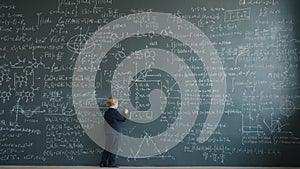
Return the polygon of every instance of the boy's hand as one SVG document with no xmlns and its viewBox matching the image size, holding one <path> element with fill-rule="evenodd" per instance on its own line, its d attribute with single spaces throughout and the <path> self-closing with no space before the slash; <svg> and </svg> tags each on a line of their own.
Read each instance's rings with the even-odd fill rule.
<svg viewBox="0 0 300 169">
<path fill-rule="evenodd" d="M 123 113 L 124 111 L 124 115 L 125 113 L 127 116 L 128 112 L 128 109 L 124 109 Z"/>
</svg>

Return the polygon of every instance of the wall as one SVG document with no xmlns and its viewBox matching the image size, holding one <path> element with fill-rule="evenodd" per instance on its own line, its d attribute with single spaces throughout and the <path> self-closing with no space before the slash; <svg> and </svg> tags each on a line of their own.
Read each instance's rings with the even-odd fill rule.
<svg viewBox="0 0 300 169">
<path fill-rule="evenodd" d="M 48 1 L 34 0 L 28 1 L 13 0 L 0 2 L 0 120 L 0 165 L 98 165 L 104 143 L 102 114 L 107 109 L 106 98 L 112 95 L 119 98 L 120 110 L 127 107 L 130 111 L 129 120 L 123 124 L 122 135 L 119 152 L 119 164 L 125 166 L 299 166 L 298 154 L 300 149 L 299 108 L 299 14 L 298 10 L 299 2 L 295 0 L 212 0 L 171 1 L 119 0 L 66 0 Z"/>
</svg>

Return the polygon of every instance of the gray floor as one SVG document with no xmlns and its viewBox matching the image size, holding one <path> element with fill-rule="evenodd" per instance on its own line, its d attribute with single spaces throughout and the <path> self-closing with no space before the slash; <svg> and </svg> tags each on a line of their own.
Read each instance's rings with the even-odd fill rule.
<svg viewBox="0 0 300 169">
<path fill-rule="evenodd" d="M 120 167 L 118 168 L 125 169 L 300 169 L 300 167 Z M 102 168 L 94 166 L 0 166 L 0 169 L 108 169 L 106 168 Z"/>
</svg>

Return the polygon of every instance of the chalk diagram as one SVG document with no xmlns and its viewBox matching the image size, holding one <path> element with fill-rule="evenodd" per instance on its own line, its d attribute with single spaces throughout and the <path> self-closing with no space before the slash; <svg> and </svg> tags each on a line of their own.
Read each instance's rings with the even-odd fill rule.
<svg viewBox="0 0 300 169">
<path fill-rule="evenodd" d="M 278 106 L 279 107 L 274 107 L 275 103 L 271 101 L 269 101 L 273 104 L 271 104 L 267 107 L 260 105 L 261 101 L 263 100 L 259 100 L 257 104 L 259 104 L 259 105 L 258 110 L 253 109 L 251 112 L 251 105 L 250 107 L 249 105 L 250 109 L 244 108 L 245 107 L 244 105 L 242 109 L 246 113 L 242 114 L 242 134 L 248 134 L 265 135 L 272 134 L 270 135 L 277 134 L 286 134 L 290 136 L 294 135 L 292 131 L 286 129 L 289 125 L 288 121 L 294 114 L 299 108 L 296 108 L 296 107 L 293 101 L 289 100 L 285 100 L 281 102 Z M 261 92 L 261 94 L 263 93 L 265 92 Z"/>
<path fill-rule="evenodd" d="M 80 33 L 71 37 L 68 41 L 66 45 L 68 50 L 69 50 L 75 54 L 69 59 L 73 61 L 76 59 L 75 56 L 76 55 L 77 55 L 80 53 L 91 53 L 94 49 L 96 45 L 94 40 L 92 39 L 90 35 L 88 35 L 88 28 L 87 30 L 83 35 L 82 32 L 82 28 L 79 28 Z M 77 27 L 76 29 L 78 29 Z M 89 45 L 86 45 L 87 44 Z"/>
<path fill-rule="evenodd" d="M 130 159 L 134 159 L 138 158 L 144 155 L 138 154 L 142 152 L 141 151 L 142 147 L 146 145 L 147 147 L 151 146 L 154 150 L 155 152 L 156 150 L 158 155 L 154 156 L 154 158 L 167 159 L 175 159 L 175 157 L 167 153 L 163 154 L 163 152 L 167 152 L 167 150 L 162 151 L 157 147 L 155 142 L 152 139 L 150 134 L 145 131 L 144 130 L 144 135 L 141 142 L 137 147 L 138 147 L 138 151 L 136 152 L 131 151 L 132 154 L 127 158 L 128 162 Z"/>
<path fill-rule="evenodd" d="M 9 121 L 10 126 L 16 127 L 20 127 L 19 122 L 19 116 L 22 115 L 27 118 L 31 118 L 33 116 L 37 114 L 44 114 L 45 112 L 45 110 L 41 111 L 40 108 L 40 106 L 38 106 L 33 110 L 24 110 L 24 109 L 20 104 L 20 98 L 18 98 L 17 103 L 17 104 L 13 106 L 10 112 L 11 118 L 10 123 Z"/>
<path fill-rule="evenodd" d="M 10 61 L 9 64 L 4 64 L 4 65 L 0 67 L 1 71 L 0 72 L 0 84 L 4 86 L 5 86 L 5 83 L 9 83 L 6 85 L 8 89 L 3 91 L 0 91 L 0 100 L 1 98 L 3 103 L 4 103 L 10 100 L 13 95 L 17 95 L 15 96 L 22 98 L 20 99 L 25 99 L 26 102 L 33 101 L 35 96 L 36 96 L 36 92 L 40 90 L 40 89 L 41 88 L 36 86 L 36 80 L 38 80 L 41 78 L 36 76 L 36 70 L 40 68 L 46 68 L 44 62 L 43 64 L 42 59 L 37 59 L 35 56 L 35 52 L 33 51 L 31 52 L 32 58 L 28 59 L 29 58 L 23 58 L 20 56 L 16 56 L 16 60 L 14 61 Z"/>
<path fill-rule="evenodd" d="M 282 102 L 279 108 L 281 110 L 281 114 L 287 117 L 289 117 L 293 115 L 295 113 L 296 109 L 295 105 L 294 104 L 291 100 L 287 100 L 283 102 Z"/>
<path fill-rule="evenodd" d="M 10 75 L 9 77 L 10 69 L 5 69 L 5 67 L 10 67 L 6 64 L 5 64 L 1 66 L 0 69 L 1 69 L 0 74 L 0 85 L 2 85 L 4 81 L 5 82 L 9 82 L 11 79 Z"/>
<path fill-rule="evenodd" d="M 291 135 L 293 135 L 293 132 L 289 131 L 287 131 L 283 128 L 286 126 L 288 126 L 287 121 L 283 120 L 285 119 L 283 118 L 288 119 L 295 113 L 297 108 L 295 107 L 294 103 L 290 100 L 285 100 L 280 104 L 278 108 L 273 108 L 273 111 L 278 110 L 279 110 L 279 113 L 273 113 L 271 114 L 271 118 L 269 124 L 264 118 L 264 123 L 267 127 L 271 133 L 283 133 Z"/>
<path fill-rule="evenodd" d="M 8 92 L 7 90 L 3 91 L 0 91 L 0 98 L 1 98 L 3 103 L 4 103 L 9 100 L 10 100 L 10 98 L 12 95 L 12 90 L 13 90 L 9 85 L 8 87 Z"/>
<path fill-rule="evenodd" d="M 174 120 L 165 131 L 155 135 L 145 132 L 143 137 L 136 138 L 118 133 L 123 141 L 129 143 L 127 146 L 123 147 L 121 151 L 115 152 L 107 147 L 105 147 L 104 132 L 102 124 L 107 123 L 102 119 L 95 128 L 86 128 L 83 124 L 82 126 L 87 135 L 97 144 L 107 150 L 124 157 L 135 158 L 144 158 L 156 156 L 166 152 L 178 144 L 180 140 L 173 142 L 165 142 L 161 141 L 166 134 L 171 136 L 180 133 L 182 139 L 187 135 L 194 124 L 199 110 L 199 105 L 195 104 L 189 104 L 190 99 L 188 95 L 169 95 L 168 92 L 172 93 L 187 91 L 195 91 L 194 103 L 200 103 L 198 84 L 196 80 L 193 67 L 185 62 L 176 54 L 163 49 L 149 47 L 145 49 L 140 49 L 136 51 L 138 53 L 128 53 L 118 52 L 110 58 L 118 58 L 113 61 L 114 65 L 109 67 L 109 58 L 105 56 L 112 48 L 122 40 L 132 37 L 141 37 L 146 34 L 168 36 L 177 40 L 188 46 L 187 41 L 193 44 L 205 44 L 206 52 L 197 53 L 204 50 L 199 47 L 189 47 L 196 53 L 196 59 L 201 60 L 205 66 L 217 67 L 219 68 L 223 66 L 217 53 L 211 42 L 204 33 L 191 23 L 183 19 L 166 13 L 150 12 L 144 12 L 125 16 L 111 22 L 99 29 L 87 39 L 88 35 L 78 35 L 71 38 L 68 44 L 71 51 L 79 54 L 74 67 L 72 86 L 73 102 L 75 110 L 80 123 L 82 117 L 81 112 L 87 112 L 87 107 L 91 117 L 101 114 L 101 109 L 97 103 L 98 96 L 105 95 L 112 95 L 118 97 L 124 106 L 137 113 L 135 117 L 138 117 L 138 113 L 149 112 L 148 121 L 143 121 L 139 118 L 131 119 L 138 123 L 149 124 L 156 116 L 152 116 L 151 112 L 166 113 L 172 114 L 176 111 L 164 112 L 164 104 L 159 105 L 161 102 L 169 104 L 175 99 L 178 106 L 178 115 L 172 116 Z M 226 91 L 226 80 L 224 70 L 214 69 L 207 69 L 207 73 L 211 81 L 212 96 L 217 95 L 222 97 L 212 97 L 208 114 L 205 123 L 214 124 L 215 128 L 209 128 L 203 127 L 199 134 L 199 143 L 203 143 L 211 136 L 218 125 L 224 111 Z M 106 77 L 99 77 L 102 83 L 97 90 L 97 96 L 95 85 L 93 87 L 82 87 L 74 84 L 80 83 L 84 86 L 90 86 L 89 82 L 80 80 L 79 76 L 92 76 L 97 77 L 97 71 L 91 70 L 82 70 L 78 71 L 77 67 L 90 67 L 92 61 Z M 174 79 L 175 83 L 171 81 L 165 89 L 161 89 L 165 86 L 158 77 L 164 72 Z M 142 21 L 144 17 L 149 18 L 153 18 L 153 22 L 159 25 L 155 30 L 151 27 L 143 26 L 148 22 Z M 130 96 L 131 90 L 142 91 L 148 90 L 146 94 L 137 96 L 135 95 Z M 115 24 L 127 25 L 113 30 L 106 30 Z M 175 36 L 184 34 L 201 35 L 188 37 L 180 36 Z M 161 73 L 151 74 L 150 71 L 160 71 Z M 195 76 L 175 76 L 179 74 L 188 75 L 193 75 Z M 79 104 L 86 101 L 90 102 L 87 105 Z M 137 100 L 144 104 L 133 104 Z M 95 48 L 95 40 L 100 47 Z M 212 112 L 221 112 L 216 115 Z M 179 60 L 175 62 L 169 62 L 172 60 Z M 151 99 L 151 104 L 146 103 Z M 218 73 L 218 77 L 212 76 Z M 94 56 L 98 57 L 95 62 Z M 134 56 L 140 54 L 139 58 Z M 150 88 L 152 84 L 154 88 Z M 185 112 L 185 116 L 181 115 Z M 187 85 L 187 83 L 194 85 Z M 153 108 L 158 107 L 162 109 Z"/>
</svg>

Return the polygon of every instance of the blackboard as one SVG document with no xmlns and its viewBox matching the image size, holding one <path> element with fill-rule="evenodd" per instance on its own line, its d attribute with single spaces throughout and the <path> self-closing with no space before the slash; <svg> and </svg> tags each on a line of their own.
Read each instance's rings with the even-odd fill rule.
<svg viewBox="0 0 300 169">
<path fill-rule="evenodd" d="M 81 165 L 98 166 L 103 148 L 103 112 L 107 109 L 106 100 L 110 95 L 119 98 L 120 110 L 127 107 L 130 111 L 129 120 L 122 125 L 121 139 L 118 162 L 122 166 L 300 166 L 299 158 L 300 148 L 300 103 L 299 64 L 300 48 L 299 1 L 295 0 L 168 0 L 61 0 L 53 1 L 29 0 L 5 0 L 0 2 L 0 165 Z"/>
</svg>

